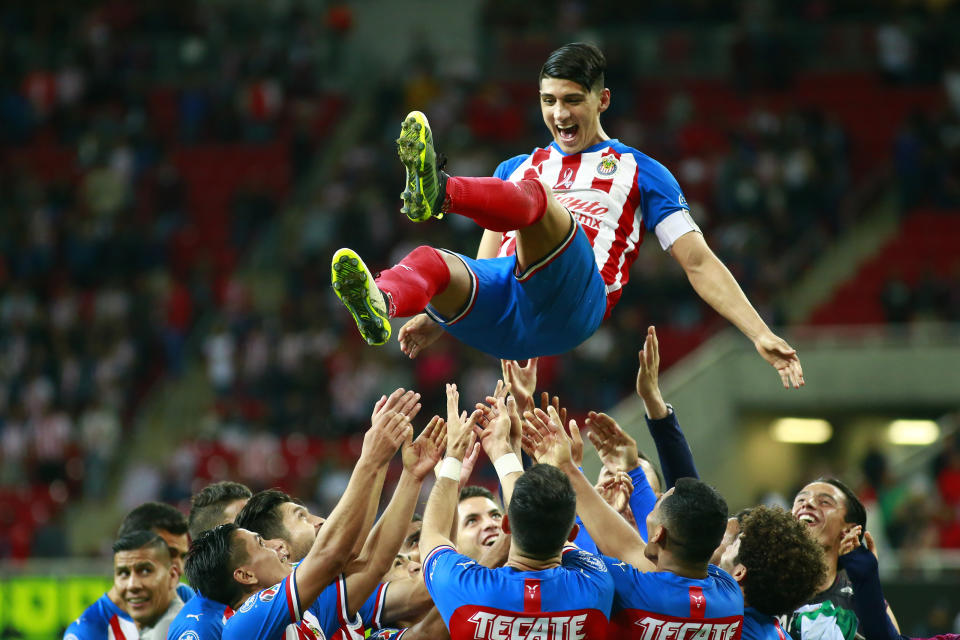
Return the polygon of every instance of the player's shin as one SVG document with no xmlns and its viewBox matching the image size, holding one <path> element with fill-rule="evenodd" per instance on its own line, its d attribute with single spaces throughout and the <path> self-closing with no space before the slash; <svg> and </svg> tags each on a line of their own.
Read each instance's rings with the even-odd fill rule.
<svg viewBox="0 0 960 640">
<path fill-rule="evenodd" d="M 526 179 L 515 182 L 501 180 L 497 178 L 459 177 L 448 177 L 446 190 L 449 201 L 448 211 L 471 218 L 485 229 L 498 232 L 505 232 L 524 228 L 540 220 L 546 212 L 547 198 L 544 186 L 536 179 Z"/>
<path fill-rule="evenodd" d="M 450 271 L 440 252 L 428 246 L 420 246 L 415 249 L 395 266 L 380 273 L 376 280 L 377 286 L 386 293 L 389 300 L 389 317 L 407 317 L 422 312 L 433 297 L 446 289 L 450 281 Z"/>
</svg>

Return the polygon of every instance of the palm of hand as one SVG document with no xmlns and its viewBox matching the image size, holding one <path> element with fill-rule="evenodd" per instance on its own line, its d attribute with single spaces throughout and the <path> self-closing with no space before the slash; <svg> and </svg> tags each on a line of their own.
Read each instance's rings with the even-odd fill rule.
<svg viewBox="0 0 960 640">
<path fill-rule="evenodd" d="M 441 452 L 430 439 L 418 439 L 403 447 L 402 452 L 402 460 L 404 468 L 413 475 L 418 478 L 426 477 L 434 468 L 441 457 Z"/>
</svg>

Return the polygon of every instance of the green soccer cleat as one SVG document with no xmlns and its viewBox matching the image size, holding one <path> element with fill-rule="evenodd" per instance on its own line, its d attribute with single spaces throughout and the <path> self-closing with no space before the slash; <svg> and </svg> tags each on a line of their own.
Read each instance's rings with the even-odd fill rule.
<svg viewBox="0 0 960 640">
<path fill-rule="evenodd" d="M 371 273 L 357 253 L 347 248 L 342 248 L 335 253 L 332 260 L 332 285 L 336 294 L 352 315 L 363 338 L 371 345 L 384 345 L 391 337 L 391 328 L 388 317 L 388 310 L 384 295 L 376 285 Z"/>
<path fill-rule="evenodd" d="M 442 171 L 442 159 L 439 163 L 433 144 L 432 134 L 426 117 L 421 111 L 411 111 L 402 123 L 400 136 L 397 140 L 398 155 L 406 170 L 406 188 L 401 195 L 404 205 L 401 210 L 407 217 L 416 222 L 422 222 L 432 217 L 441 218 L 445 212 L 446 188 L 447 174 Z"/>
</svg>

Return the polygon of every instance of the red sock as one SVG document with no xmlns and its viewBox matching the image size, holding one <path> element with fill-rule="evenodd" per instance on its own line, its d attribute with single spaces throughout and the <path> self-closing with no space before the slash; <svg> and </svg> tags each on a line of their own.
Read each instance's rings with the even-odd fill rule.
<svg viewBox="0 0 960 640">
<path fill-rule="evenodd" d="M 380 273 L 376 280 L 377 286 L 389 296 L 389 317 L 407 317 L 422 312 L 433 296 L 445 290 L 450 280 L 449 268 L 438 250 L 428 246 L 420 246 L 415 249 L 395 266 Z"/>
<path fill-rule="evenodd" d="M 502 232 L 516 230 L 530 225 L 540 220 L 546 211 L 547 203 L 546 194 L 543 186 L 538 180 L 526 179 L 515 182 L 506 181 L 496 178 L 480 178 L 448 177 L 446 191 L 450 201 L 447 209 L 451 212 L 471 218 L 485 229 Z"/>
</svg>

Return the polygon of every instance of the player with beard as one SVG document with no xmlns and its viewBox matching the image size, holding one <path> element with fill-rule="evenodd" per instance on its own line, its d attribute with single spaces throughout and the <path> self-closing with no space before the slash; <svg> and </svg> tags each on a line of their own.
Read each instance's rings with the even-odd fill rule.
<svg viewBox="0 0 960 640">
<path fill-rule="evenodd" d="M 826 569 L 821 548 L 808 532 L 805 526 L 783 509 L 760 506 L 753 509 L 743 518 L 739 533 L 733 542 L 723 552 L 719 565 L 739 583 L 744 599 L 744 624 L 741 635 L 744 640 L 785 640 L 785 635 L 776 616 L 791 612 L 809 598 L 823 579 Z"/>
<path fill-rule="evenodd" d="M 591 336 L 618 301 L 645 232 L 650 231 L 683 268 L 696 292 L 751 340 L 762 357 L 776 368 L 785 388 L 804 384 L 797 352 L 767 327 L 732 275 L 706 244 L 675 178 L 662 164 L 606 134 L 599 119 L 611 102 L 610 90 L 604 86 L 605 57 L 595 45 L 574 42 L 551 52 L 537 79 L 543 120 L 554 141 L 549 145 L 501 163 L 492 178 L 451 177 L 441 170 L 426 115 L 414 110 L 403 122 L 397 149 L 407 172 L 403 212 L 417 222 L 449 212 L 472 218 L 484 231 L 477 258 L 421 246 L 375 278 L 356 252 L 346 248 L 333 254 L 332 286 L 369 344 L 384 344 L 391 336 L 390 318 L 415 316 L 398 332 L 401 349 L 413 358 L 446 331 L 465 343 L 499 358 L 516 359 L 567 352 Z"/>
<path fill-rule="evenodd" d="M 806 525 L 823 549 L 826 563 L 826 574 L 813 598 L 782 619 L 784 627 L 795 640 L 816 640 L 841 637 L 847 640 L 857 637 L 859 624 L 854 607 L 854 588 L 845 572 L 839 566 L 841 541 L 853 528 L 866 529 L 866 512 L 862 503 L 846 485 L 834 478 L 824 478 L 808 484 L 796 495 L 792 510 L 793 516 Z M 891 610 L 886 606 L 887 615 L 896 623 Z"/>
<path fill-rule="evenodd" d="M 232 522 L 237 514 L 247 502 L 252 494 L 249 488 L 239 482 L 223 481 L 209 485 L 193 496 L 188 521 L 191 538 L 196 539 L 203 533 L 221 524 Z M 221 603 L 209 599 L 198 592 L 195 597 L 185 604 L 171 624 L 168 630 L 169 640 L 219 640 L 226 621 L 234 613 L 231 608 Z"/>
</svg>

